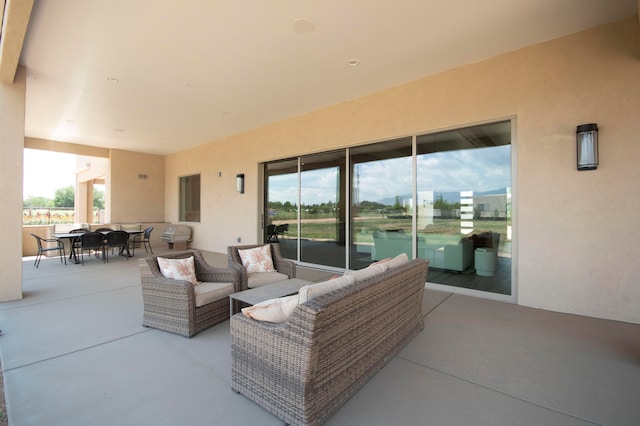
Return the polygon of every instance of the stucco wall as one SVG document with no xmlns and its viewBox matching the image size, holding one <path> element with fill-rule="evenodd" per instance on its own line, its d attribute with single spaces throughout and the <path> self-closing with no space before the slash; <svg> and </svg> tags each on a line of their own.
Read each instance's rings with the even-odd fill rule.
<svg viewBox="0 0 640 426">
<path fill-rule="evenodd" d="M 22 298 L 22 260 L 21 256 L 22 246 L 11 242 L 22 242 L 22 204 L 23 152 L 26 82 L 26 69 L 20 65 L 17 71 L 13 85 L 0 84 L 0 143 L 0 192 L 4 206 L 0 222 L 0 234 L 6 242 L 5 246 L 0 257 L 0 301 L 13 300 Z"/>
<path fill-rule="evenodd" d="M 114 223 L 143 222 L 164 222 L 165 170 L 165 157 L 156 155 L 136 153 L 128 151 L 111 150 L 109 178 L 110 188 L 106 189 L 110 191 L 111 214 L 110 221 Z"/>
<path fill-rule="evenodd" d="M 518 303 L 544 309 L 640 323 L 639 244 L 635 224 L 640 206 L 640 173 L 636 164 L 640 156 L 640 56 L 638 17 L 554 40 L 397 87 L 169 156 L 166 162 L 166 220 L 177 221 L 178 176 L 200 172 L 202 180 L 202 222 L 194 225 L 194 247 L 222 252 L 240 236 L 244 244 L 258 241 L 260 209 L 257 164 L 263 161 L 465 125 L 516 116 L 517 136 L 513 143 L 516 160 L 514 171 L 514 281 Z M 597 171 L 576 172 L 575 132 L 577 124 L 596 122 L 600 129 L 600 166 Z M 235 193 L 235 173 L 246 173 L 245 195 Z"/>
</svg>

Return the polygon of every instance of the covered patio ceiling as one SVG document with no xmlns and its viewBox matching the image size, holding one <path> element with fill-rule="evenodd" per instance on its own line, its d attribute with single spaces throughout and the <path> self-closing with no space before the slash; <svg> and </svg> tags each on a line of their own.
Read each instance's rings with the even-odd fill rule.
<svg viewBox="0 0 640 426">
<path fill-rule="evenodd" d="M 339 103 L 483 59 L 637 14 L 639 0 L 562 0 L 542 0 L 432 1 L 402 0 L 398 2 L 361 0 L 345 1 L 280 0 L 271 2 L 218 0 L 214 1 L 119 0 L 105 1 L 70 0 L 0 1 L 4 15 L 0 69 L 4 82 L 12 81 L 25 30 L 26 36 L 19 62 L 27 68 L 26 137 L 159 154 L 168 154 Z"/>
</svg>

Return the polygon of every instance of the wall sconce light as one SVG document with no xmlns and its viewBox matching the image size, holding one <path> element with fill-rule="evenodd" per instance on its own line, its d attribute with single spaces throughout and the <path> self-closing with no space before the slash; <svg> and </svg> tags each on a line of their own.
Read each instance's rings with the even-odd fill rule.
<svg viewBox="0 0 640 426">
<path fill-rule="evenodd" d="M 237 174 L 236 177 L 236 191 L 241 194 L 245 193 L 244 192 L 244 174 Z"/>
<path fill-rule="evenodd" d="M 576 135 L 577 147 L 577 168 L 579 171 L 584 170 L 593 170 L 597 169 L 599 160 L 598 155 L 598 129 L 597 124 L 594 123 L 577 125 Z"/>
</svg>

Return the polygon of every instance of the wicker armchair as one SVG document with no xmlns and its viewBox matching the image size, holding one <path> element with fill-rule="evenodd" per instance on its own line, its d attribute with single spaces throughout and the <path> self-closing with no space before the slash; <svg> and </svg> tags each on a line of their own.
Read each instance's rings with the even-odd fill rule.
<svg viewBox="0 0 640 426">
<path fill-rule="evenodd" d="M 230 315 L 230 307 L 228 295 L 240 290 L 240 274 L 233 269 L 213 267 L 207 263 L 200 251 L 196 250 L 167 254 L 161 257 L 172 259 L 182 259 L 193 256 L 194 260 L 196 276 L 201 283 L 197 287 L 186 281 L 165 278 L 162 274 L 158 265 L 157 256 L 144 258 L 139 260 L 144 311 L 143 318 L 143 326 L 151 327 L 179 334 L 190 337 L 205 329 L 228 319 Z M 208 299 L 212 301 L 197 307 L 199 301 Z"/>
<path fill-rule="evenodd" d="M 264 272 L 248 273 L 244 267 L 240 256 L 238 250 L 250 249 L 263 246 L 265 244 L 237 246 L 229 246 L 227 249 L 228 266 L 240 273 L 241 285 L 242 290 L 258 287 L 263 285 L 296 277 L 296 265 L 293 261 L 285 259 L 281 254 L 279 244 L 275 243 L 268 243 L 271 247 L 271 254 L 276 272 Z"/>
</svg>

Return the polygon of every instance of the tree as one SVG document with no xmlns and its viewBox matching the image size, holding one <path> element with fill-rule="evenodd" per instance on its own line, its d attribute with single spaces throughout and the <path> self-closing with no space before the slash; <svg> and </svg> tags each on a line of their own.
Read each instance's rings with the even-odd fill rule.
<svg viewBox="0 0 640 426">
<path fill-rule="evenodd" d="M 396 195 L 395 197 L 395 201 L 393 207 L 394 210 L 402 210 L 403 208 L 400 196 Z"/>
<path fill-rule="evenodd" d="M 104 209 L 104 195 L 103 191 L 97 190 L 94 189 L 93 196 L 93 207 L 99 209 Z"/>
<path fill-rule="evenodd" d="M 69 185 L 65 187 L 55 190 L 54 205 L 56 207 L 74 207 L 75 191 L 73 185 Z"/>
<path fill-rule="evenodd" d="M 50 207 L 54 207 L 53 200 L 45 197 L 39 196 L 30 196 L 23 201 L 23 207 L 27 208 Z"/>
</svg>

